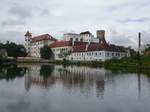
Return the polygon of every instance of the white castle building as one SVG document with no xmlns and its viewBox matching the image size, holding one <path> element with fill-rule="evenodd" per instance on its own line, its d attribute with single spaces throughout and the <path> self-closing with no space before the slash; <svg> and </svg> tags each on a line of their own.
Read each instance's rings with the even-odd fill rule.
<svg viewBox="0 0 150 112">
<path fill-rule="evenodd" d="M 49 46 L 52 50 L 53 51 L 55 60 L 61 60 L 65 58 L 66 59 L 76 61 L 103 61 L 114 58 L 119 59 L 126 56 L 130 56 L 130 52 L 128 52 L 128 50 L 122 46 L 119 46 L 108 44 L 105 39 L 105 31 L 103 30 L 98 30 L 97 33 L 97 37 L 95 38 L 89 31 L 83 32 L 79 33 L 81 34 L 70 33 L 64 34 L 64 41 L 58 41 L 53 43 Z"/>
<path fill-rule="evenodd" d="M 50 35 L 48 34 L 39 35 L 39 36 L 32 37 L 32 35 L 28 30 L 25 35 L 25 47 L 27 51 L 28 55 L 28 56 L 40 58 L 40 48 L 41 48 L 45 45 L 49 45 L 55 42 L 57 40 Z"/>
</svg>

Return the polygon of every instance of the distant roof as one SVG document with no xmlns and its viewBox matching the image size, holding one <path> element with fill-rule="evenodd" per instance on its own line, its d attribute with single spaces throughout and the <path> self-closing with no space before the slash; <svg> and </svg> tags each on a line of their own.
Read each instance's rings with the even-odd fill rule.
<svg viewBox="0 0 150 112">
<path fill-rule="evenodd" d="M 72 46 L 72 42 L 70 41 L 57 41 L 53 43 L 49 46 L 50 48 L 63 47 L 68 46 Z"/>
<path fill-rule="evenodd" d="M 121 46 L 118 46 L 116 45 L 111 44 L 109 45 L 112 52 L 113 51 L 116 52 L 114 51 L 119 52 L 126 52 L 125 49 L 126 51 L 125 47 Z"/>
<path fill-rule="evenodd" d="M 86 32 L 81 32 L 80 35 L 87 34 L 91 34 L 89 35 L 93 34 L 88 31 L 84 31 Z"/>
<path fill-rule="evenodd" d="M 80 34 L 74 33 L 66 33 L 63 35 L 78 35 Z"/>
<path fill-rule="evenodd" d="M 33 37 L 31 42 L 35 42 L 45 40 L 57 41 L 57 39 L 56 39 L 50 35 L 48 34 L 44 34 L 42 35 L 41 35 Z"/>
</svg>

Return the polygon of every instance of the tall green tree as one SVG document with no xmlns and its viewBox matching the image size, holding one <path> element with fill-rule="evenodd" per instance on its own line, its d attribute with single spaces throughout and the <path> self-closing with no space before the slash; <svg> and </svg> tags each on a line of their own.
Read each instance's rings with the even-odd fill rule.
<svg viewBox="0 0 150 112">
<path fill-rule="evenodd" d="M 40 52 L 41 58 L 46 59 L 53 59 L 54 55 L 51 49 L 46 45 L 40 49 Z"/>
</svg>

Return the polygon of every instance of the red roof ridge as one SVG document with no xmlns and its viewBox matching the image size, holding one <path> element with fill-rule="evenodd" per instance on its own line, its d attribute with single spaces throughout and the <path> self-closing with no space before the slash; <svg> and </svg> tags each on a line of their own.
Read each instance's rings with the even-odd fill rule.
<svg viewBox="0 0 150 112">
<path fill-rule="evenodd" d="M 57 41 L 49 45 L 50 48 L 63 47 L 68 46 L 72 46 L 72 42 L 70 41 Z"/>
<path fill-rule="evenodd" d="M 31 42 L 34 42 L 44 40 L 49 40 L 56 41 L 58 39 L 56 39 L 50 35 L 48 34 L 44 34 L 40 35 L 33 37 Z"/>
</svg>

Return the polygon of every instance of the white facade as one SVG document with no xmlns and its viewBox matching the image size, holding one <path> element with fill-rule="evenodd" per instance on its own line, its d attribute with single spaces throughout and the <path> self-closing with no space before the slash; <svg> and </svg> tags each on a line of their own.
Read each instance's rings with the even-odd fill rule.
<svg viewBox="0 0 150 112">
<path fill-rule="evenodd" d="M 40 58 L 41 57 L 40 54 L 40 49 L 46 45 L 49 45 L 53 43 L 55 41 L 47 40 L 43 40 L 39 41 L 30 43 L 30 51 L 31 57 L 36 57 Z"/>
<path fill-rule="evenodd" d="M 66 33 L 68 34 L 64 34 L 64 41 L 70 41 L 83 42 L 93 42 L 98 43 L 99 41 L 99 39 L 94 37 L 94 35 L 86 33 L 82 34 L 70 33 Z M 89 31 L 89 33 L 90 33 L 90 32 Z"/>
<path fill-rule="evenodd" d="M 71 54 L 69 59 L 71 60 L 78 61 L 107 61 L 105 60 L 116 58 L 114 59 L 119 59 L 124 57 L 127 56 L 127 53 L 123 52 L 119 52 L 105 51 L 89 51 L 87 52 L 74 52 Z"/>
<path fill-rule="evenodd" d="M 72 46 L 56 47 L 56 48 L 51 48 L 53 52 L 54 55 L 54 58 L 55 60 L 63 60 L 64 58 L 69 59 L 69 54 L 71 51 L 72 50 Z M 65 56 L 63 54 L 66 54 L 67 56 Z M 62 55 L 63 55 L 63 56 Z"/>
<path fill-rule="evenodd" d="M 64 41 L 70 41 L 72 38 L 74 41 L 79 38 L 80 35 L 75 33 L 67 33 L 63 35 Z"/>
<path fill-rule="evenodd" d="M 102 50 L 95 50 L 93 49 L 92 51 L 88 51 L 87 48 L 90 45 L 88 44 L 87 44 L 85 49 L 82 49 L 81 47 L 82 51 L 73 51 L 75 50 L 74 47 L 75 46 L 65 46 L 53 47 L 51 48 L 54 54 L 54 59 L 57 60 L 63 60 L 64 58 L 68 60 L 75 61 L 105 61 L 109 59 L 118 59 L 122 58 L 126 56 L 129 56 L 128 52 L 123 51 L 117 52 L 119 51 L 109 51 L 104 49 Z M 62 52 L 63 54 L 68 53 L 65 57 L 65 55 L 61 57 L 60 55 Z M 78 48 L 80 49 L 80 47 Z"/>
<path fill-rule="evenodd" d="M 40 50 L 43 46 L 52 44 L 53 43 L 57 40 L 55 39 L 48 34 L 46 34 L 35 37 L 32 38 L 31 32 L 30 34 L 28 30 L 27 33 L 25 35 L 25 47 L 27 51 L 28 55 L 29 56 L 38 58 L 42 57 L 40 55 Z"/>
</svg>

